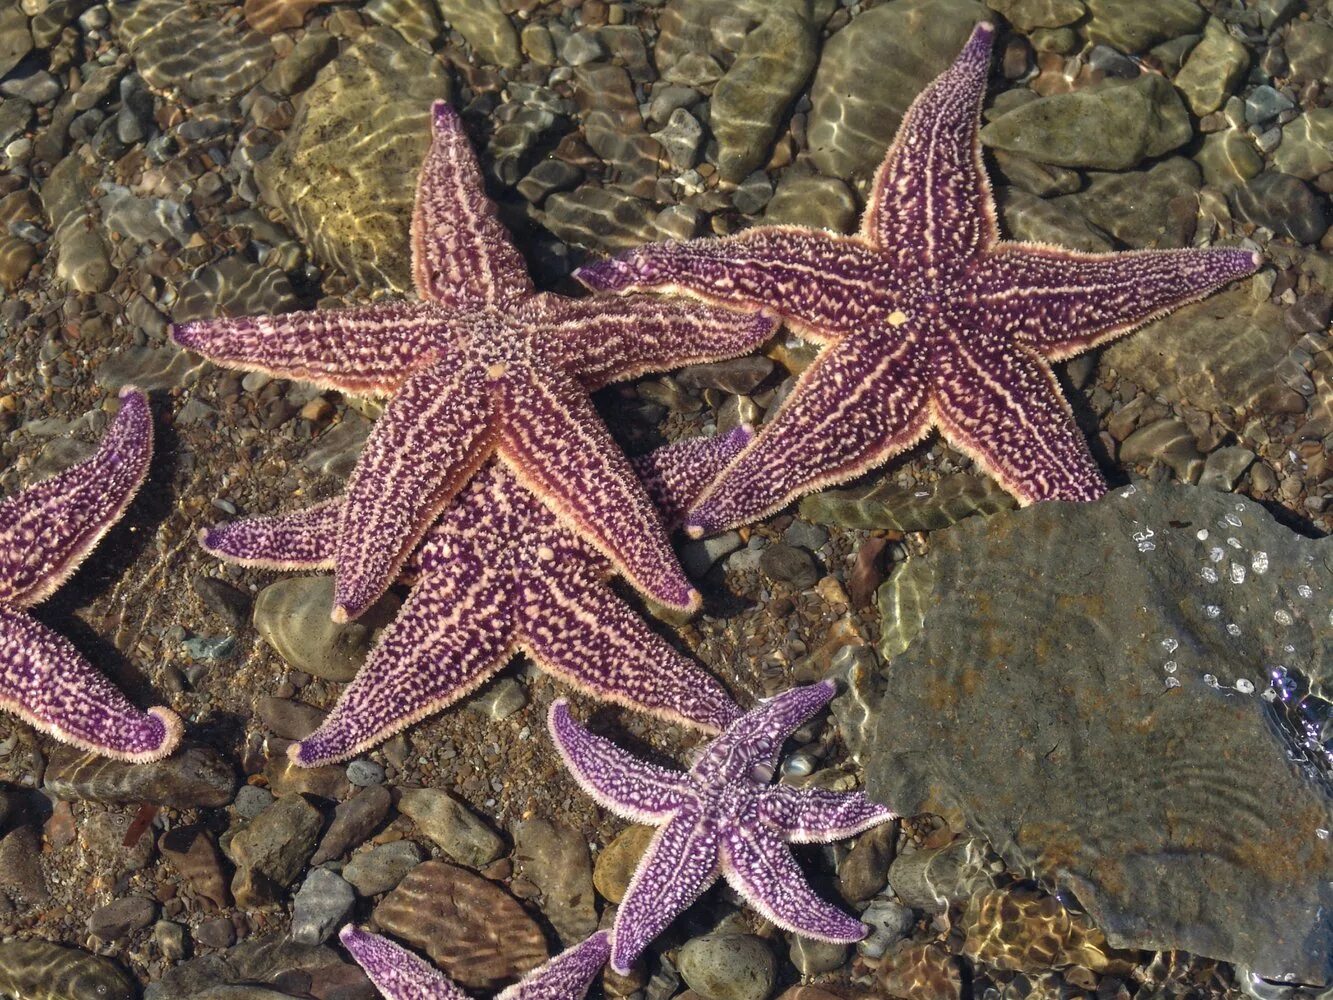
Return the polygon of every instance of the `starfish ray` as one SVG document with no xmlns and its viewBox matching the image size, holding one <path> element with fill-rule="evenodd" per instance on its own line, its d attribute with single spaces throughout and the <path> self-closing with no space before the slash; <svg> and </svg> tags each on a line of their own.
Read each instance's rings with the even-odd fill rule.
<svg viewBox="0 0 1333 1000">
<path fill-rule="evenodd" d="M 536 499 L 503 464 L 492 461 L 442 514 L 404 568 L 415 584 L 398 618 L 385 629 L 362 667 L 319 729 L 290 749 L 296 763 L 311 766 L 344 759 L 466 696 L 522 651 L 546 671 L 596 697 L 641 709 L 665 718 L 717 731 L 741 713 L 720 684 L 653 630 L 607 585 L 615 567 Z M 236 521 L 201 533 L 203 548 L 227 560 L 271 568 L 328 568 L 335 552 L 340 501 L 335 499 L 289 515 Z M 750 429 L 742 427 L 714 438 L 686 440 L 661 448 L 633 463 L 669 524 L 677 524 L 690 500 L 750 440 Z"/>
<path fill-rule="evenodd" d="M 129 386 L 120 391 L 121 407 L 93 455 L 0 503 L 0 707 L 58 740 L 101 755 L 128 761 L 152 761 L 169 755 L 181 740 L 182 722 L 174 712 L 160 705 L 140 712 L 65 639 L 23 612 L 47 598 L 68 579 L 109 529 L 119 520 L 145 478 L 152 450 L 152 419 L 146 396 Z"/>
<path fill-rule="evenodd" d="M 596 802 L 622 818 L 659 826 L 628 886 L 613 927 L 611 968 L 624 975 L 643 949 L 721 876 L 745 899 L 776 926 L 819 940 L 847 943 L 862 939 L 867 927 L 823 900 L 809 889 L 787 843 L 826 843 L 849 837 L 893 818 L 895 814 L 858 793 L 845 793 L 769 785 L 783 741 L 831 700 L 836 685 L 826 682 L 795 688 L 760 704 L 735 721 L 705 748 L 689 771 L 682 774 L 641 761 L 574 722 L 563 699 L 553 703 L 548 724 L 560 756 L 577 781 Z"/>
<path fill-rule="evenodd" d="M 339 939 L 387 1000 L 469 1000 L 466 993 L 423 959 L 385 938 L 348 925 L 339 933 Z M 496 1000 L 581 1000 L 607 959 L 610 949 L 608 931 L 597 931 L 588 938 L 552 958 L 497 995 Z"/>
<path fill-rule="evenodd" d="M 175 342 L 224 365 L 312 381 L 320 386 L 391 398 L 355 467 L 339 517 L 333 620 L 344 621 L 359 615 L 392 583 L 410 552 L 445 505 L 493 455 L 573 529 L 603 552 L 633 586 L 668 608 L 693 611 L 700 599 L 682 573 L 646 495 L 587 396 L 607 383 L 689 363 L 741 355 L 762 343 L 773 331 L 775 320 L 649 297 L 575 300 L 536 291 L 484 192 L 480 172 L 456 112 L 442 101 L 433 105 L 433 142 L 420 174 L 411 234 L 414 279 L 421 300 L 340 311 L 201 321 L 172 327 Z"/>
<path fill-rule="evenodd" d="M 1240 249 L 1197 249 L 1090 254 L 1050 246 L 1001 241 L 978 134 L 995 28 L 982 22 L 952 66 L 914 100 L 875 178 L 859 234 L 848 237 L 799 227 L 761 226 L 724 239 L 654 244 L 584 268 L 576 276 L 595 291 L 651 290 L 680 292 L 708 302 L 775 310 L 796 332 L 824 348 L 756 439 L 699 499 L 685 523 L 695 537 L 766 516 L 801 494 L 853 478 L 909 448 L 935 428 L 1024 504 L 1046 499 L 1093 500 L 1107 488 L 1049 365 L 1077 355 L 1255 271 L 1260 257 Z"/>
</svg>

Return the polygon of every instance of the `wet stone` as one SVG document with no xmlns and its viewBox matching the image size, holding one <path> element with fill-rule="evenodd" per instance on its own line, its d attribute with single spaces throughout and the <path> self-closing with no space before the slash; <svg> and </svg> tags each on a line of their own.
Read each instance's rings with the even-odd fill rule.
<svg viewBox="0 0 1333 1000">
<path fill-rule="evenodd" d="M 702 126 L 685 108 L 677 108 L 671 114 L 666 124 L 661 130 L 652 133 L 652 136 L 664 150 L 674 170 L 681 171 L 689 169 L 697 164 L 704 137 Z"/>
<path fill-rule="evenodd" d="M 148 927 L 156 919 L 157 905 L 152 901 L 142 897 L 125 897 L 100 907 L 89 916 L 87 923 L 88 933 L 106 942 L 122 941 L 137 931 Z"/>
<path fill-rule="evenodd" d="M 1201 181 L 1201 169 L 1191 160 L 1183 157 L 1171 157 L 1144 170 L 1127 173 L 1089 173 L 1085 190 L 1070 199 L 1089 222 L 1131 248 L 1162 247 L 1172 245 L 1168 227 L 1171 221 L 1170 204 L 1174 198 L 1195 196 Z"/>
<path fill-rule="evenodd" d="M 44 788 L 58 798 L 116 803 L 150 803 L 180 808 L 224 806 L 231 801 L 236 788 L 236 778 L 231 764 L 213 749 L 204 747 L 185 747 L 164 760 L 150 763 L 126 763 L 83 754 L 72 748 L 61 746 L 53 751 L 45 773 Z"/>
<path fill-rule="evenodd" d="M 137 986 L 112 960 L 90 954 L 80 949 L 66 947 L 38 940 L 27 941 L 13 940 L 0 943 L 0 991 L 20 998 L 38 1000 L 135 1000 L 138 994 Z"/>
<path fill-rule="evenodd" d="M 1232 195 L 1233 207 L 1239 218 L 1270 229 L 1278 236 L 1287 236 L 1302 244 L 1317 244 L 1329 226 L 1328 202 L 1326 196 L 1318 194 L 1298 178 L 1278 172 L 1267 172 L 1255 177 Z"/>
<path fill-rule="evenodd" d="M 1127 53 L 1142 52 L 1164 41 L 1195 32 L 1204 26 L 1206 13 L 1194 0 L 1158 0 L 1148 5 L 1135 0 L 1084 0 L 1091 16 L 1086 28 L 1089 39 L 1095 43 L 1104 43 Z"/>
<path fill-rule="evenodd" d="M 37 250 L 27 241 L 8 235 L 0 235 L 0 287 L 12 292 L 25 278 L 32 267 L 37 261 Z"/>
<path fill-rule="evenodd" d="M 816 63 L 817 29 L 809 18 L 776 4 L 766 17 L 746 35 L 732 64 L 715 86 L 710 106 L 710 125 L 718 143 L 718 170 L 723 179 L 737 182 L 765 163 L 787 109 L 805 83 Z"/>
<path fill-rule="evenodd" d="M 1242 132 L 1232 129 L 1204 135 L 1202 146 L 1194 157 L 1201 169 L 1205 183 L 1228 191 L 1240 185 L 1262 172 L 1265 163 L 1251 140 Z"/>
<path fill-rule="evenodd" d="M 376 630 L 391 621 L 400 603 L 394 595 L 386 594 L 363 615 L 354 621 L 338 624 L 331 621 L 334 586 L 333 576 L 282 578 L 261 590 L 254 605 L 254 625 L 265 641 L 291 665 L 316 676 L 338 681 L 349 681 L 364 662 Z"/>
<path fill-rule="evenodd" d="M 678 962 L 681 974 L 689 988 L 706 1000 L 764 1000 L 771 993 L 776 977 L 776 964 L 772 951 L 762 939 L 751 935 L 733 934 L 717 934 L 691 939 L 681 948 Z"/>
<path fill-rule="evenodd" d="M 239 868 L 262 877 L 284 889 L 292 884 L 313 853 L 318 835 L 323 824 L 323 814 L 302 796 L 294 794 L 279 798 L 234 835 L 228 846 L 229 853 Z"/>
<path fill-rule="evenodd" d="M 41 839 L 36 830 L 29 826 L 18 826 L 6 833 L 0 841 L 0 887 L 15 897 L 16 901 L 29 904 L 45 904 L 50 897 L 40 865 Z"/>
<path fill-rule="evenodd" d="M 868 179 L 880 163 L 907 107 L 927 83 L 950 65 L 977 22 L 987 17 L 987 8 L 972 0 L 901 0 L 866 10 L 825 42 L 810 93 L 812 107 L 809 115 L 808 142 L 812 159 L 821 173 L 844 179 Z"/>
<path fill-rule="evenodd" d="M 890 996 L 911 997 L 917 1000 L 960 1000 L 962 993 L 962 981 L 957 959 L 939 944 L 913 941 L 903 942 L 886 952 L 876 970 L 876 982 L 879 990 Z"/>
<path fill-rule="evenodd" d="M 635 870 L 646 850 L 656 828 L 644 825 L 631 825 L 615 837 L 598 855 L 593 873 L 593 882 L 599 894 L 613 904 L 621 902 Z"/>
<path fill-rule="evenodd" d="M 1237 446 L 1231 446 L 1218 449 L 1207 456 L 1199 482 L 1200 486 L 1225 492 L 1232 491 L 1256 459 L 1255 453 L 1246 448 Z"/>
<path fill-rule="evenodd" d="M 814 976 L 839 969 L 845 964 L 849 949 L 847 945 L 821 941 L 799 935 L 793 934 L 789 936 L 789 959 L 803 977 Z"/>
<path fill-rule="evenodd" d="M 17 4 L 5 8 L 0 14 L 0 78 L 6 75 L 34 48 L 28 18 Z"/>
<path fill-rule="evenodd" d="M 1075 23 L 1085 15 L 1086 9 L 1081 0 L 986 0 L 987 6 L 996 11 L 1021 30 L 1027 32 L 1042 28 L 1058 28 Z"/>
<path fill-rule="evenodd" d="M 1091 252 L 1104 252 L 1114 249 L 1112 241 L 1098 229 L 1087 222 L 1077 208 L 1074 199 L 1060 198 L 1050 199 L 1034 196 L 1018 187 L 1009 187 L 998 192 L 997 203 L 1005 230 L 1014 238 L 1026 241 L 1045 243 Z"/>
<path fill-rule="evenodd" d="M 336 806 L 332 820 L 311 860 L 311 865 L 318 865 L 342 857 L 352 848 L 361 843 L 383 822 L 388 813 L 391 803 L 391 793 L 383 785 L 378 784 L 367 787 Z"/>
<path fill-rule="evenodd" d="M 518 36 L 513 24 L 503 12 L 497 0 L 437 0 L 441 15 L 468 43 L 483 62 L 505 66 L 517 66 L 521 58 Z"/>
<path fill-rule="evenodd" d="M 879 958 L 891 947 L 909 935 L 915 923 L 915 918 L 911 908 L 892 899 L 878 898 L 873 900 L 859 916 L 870 928 L 868 935 L 857 944 L 858 952 L 870 958 Z"/>
<path fill-rule="evenodd" d="M 437 844 L 450 858 L 464 865 L 479 868 L 498 858 L 505 850 L 504 842 L 462 802 L 443 790 L 431 788 L 417 788 L 403 790 L 398 803 L 398 811 L 413 820 L 422 834 Z"/>
<path fill-rule="evenodd" d="M 364 32 L 343 53 L 320 69 L 312 86 L 300 95 L 293 123 L 279 147 L 255 168 L 255 178 L 264 200 L 283 212 L 320 259 L 370 285 L 406 292 L 411 286 L 406 246 L 416 178 L 429 140 L 429 108 L 433 99 L 449 97 L 449 80 L 441 63 L 388 28 L 374 27 Z M 374 137 L 349 146 L 345 136 L 363 128 L 366 121 L 375 121 Z"/>
<path fill-rule="evenodd" d="M 1112 80 L 1071 93 L 1057 94 L 1026 103 L 992 121 L 981 130 L 981 141 L 989 147 L 1023 155 L 1039 162 L 1063 166 L 1112 170 L 1128 170 L 1146 159 L 1160 156 L 1188 142 L 1193 134 L 1188 112 L 1174 87 L 1163 77 L 1148 73 L 1131 82 Z"/>
<path fill-rule="evenodd" d="M 1174 82 L 1175 86 L 1183 92 L 1191 109 L 1196 115 L 1203 116 L 1221 107 L 1249 66 L 1249 53 L 1245 46 L 1230 34 L 1224 22 L 1217 18 L 1210 18 L 1205 28 L 1202 40 L 1194 47 Z"/>
<path fill-rule="evenodd" d="M 342 872 L 343 876 L 356 890 L 361 897 L 369 897 L 390 891 L 396 887 L 408 873 L 423 861 L 423 853 L 420 847 L 411 841 L 403 840 L 374 846 L 353 856 Z"/>
<path fill-rule="evenodd" d="M 859 209 L 850 188 L 840 179 L 813 175 L 798 175 L 788 171 L 779 182 L 773 196 L 765 206 L 764 221 L 771 224 L 785 224 L 827 230 L 839 233 L 850 233 L 855 229 L 859 215 Z"/>
<path fill-rule="evenodd" d="M 304 945 L 291 941 L 286 934 L 253 935 L 234 947 L 222 944 L 226 951 L 206 955 L 170 969 L 146 991 L 144 1000 L 197 1000 L 198 993 L 208 1000 L 251 1000 L 252 995 L 243 991 L 260 983 L 297 982 L 300 993 L 308 993 L 305 987 L 319 971 L 342 964 L 338 954 L 328 947 Z M 231 928 L 228 933 L 216 935 L 220 941 L 235 933 L 230 920 L 221 918 L 216 922 L 220 930 Z M 265 994 L 274 990 L 264 990 L 254 1000 L 270 1000 Z M 351 995 L 358 1000 L 362 1000 L 369 995 L 363 992 Z M 285 989 L 278 997 L 287 995 Z"/>
<path fill-rule="evenodd" d="M 1227 426 L 1254 406 L 1262 392 L 1276 383 L 1278 366 L 1284 361 L 1295 337 L 1282 326 L 1280 309 L 1267 301 L 1256 301 L 1247 282 L 1182 308 L 1144 329 L 1111 345 L 1103 355 L 1103 363 L 1150 393 L 1212 413 Z"/>
<path fill-rule="evenodd" d="M 381 927 L 414 946 L 423 949 L 438 967 L 462 987 L 478 990 L 494 990 L 513 981 L 549 958 L 543 932 L 503 888 L 462 868 L 431 860 L 417 866 L 374 910 L 374 920 Z"/>
<path fill-rule="evenodd" d="M 1321 981 L 1333 952 L 1333 937 L 1326 922 L 1333 847 L 1318 833 L 1333 821 L 1324 762 L 1312 757 L 1286 715 L 1267 700 L 1264 665 L 1282 664 L 1323 691 L 1329 682 L 1324 652 L 1333 564 L 1327 539 L 1309 540 L 1278 524 L 1260 505 L 1234 495 L 1178 485 L 1139 483 L 1090 504 L 1051 504 L 966 522 L 932 536 L 924 626 L 885 672 L 868 664 L 852 674 L 850 693 L 834 703 L 842 731 L 865 770 L 867 793 L 903 812 L 951 812 L 989 841 L 1011 870 L 1033 871 L 1044 889 L 1069 891 L 1114 948 L 1177 948 L 1244 965 L 1263 975 Z M 926 733 L 912 721 L 928 716 L 935 721 Z"/>
<path fill-rule="evenodd" d="M 315 868 L 305 879 L 293 900 L 291 937 L 294 941 L 304 944 L 322 944 L 349 918 L 356 899 L 352 886 L 336 873 L 324 868 Z"/>
<path fill-rule="evenodd" d="M 1327 86 L 1333 86 L 1333 26 L 1317 20 L 1301 20 L 1289 25 L 1285 41 L 1285 50 L 1293 75 L 1299 79 L 1320 81 Z"/>
<path fill-rule="evenodd" d="M 163 834 L 158 844 L 164 857 L 191 892 L 216 909 L 226 908 L 231 902 L 230 892 L 222 865 L 222 858 L 211 833 L 204 827 L 197 825 L 178 826 Z"/>
<path fill-rule="evenodd" d="M 1141 427 L 1128 436 L 1120 447 L 1119 456 L 1122 463 L 1148 465 L 1159 461 L 1170 468 L 1180 482 L 1197 482 L 1203 470 L 1204 461 L 1197 448 L 1194 437 L 1185 423 L 1177 418 L 1166 418 Z"/>
<path fill-rule="evenodd" d="M 1083 915 L 1070 912 L 1054 897 L 1034 889 L 1015 887 L 979 893 L 968 901 L 962 920 L 965 936 L 962 952 L 970 960 L 993 968 L 1010 971 L 1032 972 L 1076 966 L 1094 971 L 1103 970 L 1107 964 L 1109 950 L 1104 937 Z"/>
<path fill-rule="evenodd" d="M 117 33 L 134 56 L 137 70 L 151 86 L 164 90 L 179 88 L 196 100 L 228 99 L 241 95 L 265 76 L 273 60 L 273 50 L 264 36 L 171 0 L 141 0 L 133 5 L 113 5 Z"/>
<path fill-rule="evenodd" d="M 327 713 L 317 707 L 290 699 L 265 696 L 256 701 L 256 714 L 269 731 L 285 739 L 300 740 L 314 732 L 323 721 Z"/>
<path fill-rule="evenodd" d="M 351 784 L 358 787 L 376 786 L 382 784 L 385 779 L 385 768 L 376 762 L 365 759 L 357 759 L 348 764 L 346 770 L 348 779 Z"/>
<path fill-rule="evenodd" d="M 954 473 L 931 485 L 903 486 L 887 478 L 861 486 L 823 491 L 804 498 L 799 507 L 801 517 L 814 523 L 852 528 L 905 531 L 928 531 L 946 527 L 974 514 L 988 515 L 1015 507 L 1015 501 L 988 477 Z"/>
<path fill-rule="evenodd" d="M 545 201 L 544 210 L 540 215 L 542 224 L 565 243 L 595 251 L 611 253 L 632 248 L 658 239 L 659 233 L 654 221 L 653 203 L 616 189 L 585 184 L 573 191 L 552 193 Z"/>
<path fill-rule="evenodd" d="M 822 574 L 813 555 L 805 549 L 779 542 L 770 545 L 764 549 L 760 557 L 760 568 L 767 578 L 774 583 L 783 583 L 798 591 L 810 589 L 817 583 Z"/>
<path fill-rule="evenodd" d="M 527 819 L 514 826 L 514 856 L 524 876 L 536 885 L 541 892 L 542 910 L 566 948 L 592 934 L 597 928 L 591 861 L 586 841 L 580 831 L 566 825 L 542 819 Z"/>
<path fill-rule="evenodd" d="M 974 837 L 960 837 L 941 847 L 919 849 L 902 854 L 893 861 L 888 872 L 888 881 L 900 901 L 915 909 L 933 913 L 943 913 L 950 905 L 964 902 L 976 893 L 990 888 L 995 883 L 989 871 L 985 845 Z"/>
<path fill-rule="evenodd" d="M 1281 144 L 1273 154 L 1274 164 L 1278 171 L 1309 181 L 1333 169 L 1333 108 L 1310 109 L 1283 127 Z"/>
</svg>

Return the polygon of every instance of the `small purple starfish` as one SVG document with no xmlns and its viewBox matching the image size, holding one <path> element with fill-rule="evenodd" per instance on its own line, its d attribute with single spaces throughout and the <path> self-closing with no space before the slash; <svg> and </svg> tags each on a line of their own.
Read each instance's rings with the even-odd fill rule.
<svg viewBox="0 0 1333 1000">
<path fill-rule="evenodd" d="M 24 610 L 43 601 L 68 580 L 96 544 L 123 514 L 145 477 L 152 451 L 152 419 L 146 396 L 129 386 L 120 391 L 121 407 L 94 455 L 0 503 L 0 706 L 53 738 L 101 755 L 127 761 L 152 761 L 169 755 L 181 741 L 182 722 L 174 712 L 160 705 L 141 713 L 66 640 L 25 614 Z"/>
<path fill-rule="evenodd" d="M 1259 256 L 1237 248 L 1088 254 L 1042 245 L 1001 242 L 977 133 L 995 27 L 978 24 L 957 61 L 922 92 L 911 106 L 876 176 L 859 236 L 846 237 L 798 227 L 760 226 L 725 239 L 655 244 L 582 269 L 576 276 L 596 291 L 644 289 L 685 293 L 705 301 L 776 310 L 799 334 L 826 347 L 751 445 L 700 498 L 685 523 L 695 537 L 763 517 L 804 493 L 853 478 L 917 443 L 934 427 L 1024 504 L 1047 499 L 1094 500 L 1106 485 L 1049 366 L 1108 341 L 1257 269 Z"/>
<path fill-rule="evenodd" d="M 517 651 L 525 652 L 547 671 L 594 696 L 713 731 L 722 729 L 741 712 L 719 683 L 654 631 L 607 585 L 614 566 L 531 495 L 505 466 L 492 462 L 443 513 L 405 568 L 416 583 L 398 618 L 386 630 L 320 729 L 290 749 L 296 763 L 312 766 L 346 758 L 462 698 L 503 667 Z M 273 568 L 326 568 L 333 562 L 341 501 L 336 499 L 290 515 L 237 521 L 201 533 L 206 550 L 231 561 Z M 678 524 L 686 506 L 725 463 L 750 441 L 751 431 L 743 427 L 713 438 L 687 440 L 662 448 L 634 462 L 669 526 Z"/>
<path fill-rule="evenodd" d="M 470 1000 L 466 993 L 423 959 L 385 938 L 348 925 L 339 933 L 339 939 L 387 1000 Z M 606 962 L 610 949 L 607 931 L 598 931 L 582 942 L 557 955 L 499 993 L 495 1000 L 580 1000 Z"/>
<path fill-rule="evenodd" d="M 588 399 L 589 392 L 611 382 L 682 365 L 744 354 L 768 339 L 775 320 L 647 297 L 573 300 L 536 291 L 484 192 L 481 176 L 456 111 L 441 101 L 433 106 L 433 143 L 420 173 L 411 239 L 415 282 L 422 303 L 403 302 L 349 310 L 195 322 L 173 327 L 175 341 L 225 366 L 254 369 L 350 392 L 392 396 L 352 474 L 338 524 L 334 621 L 354 619 L 384 592 L 437 515 L 493 454 L 569 526 L 607 556 L 629 583 L 668 608 L 695 611 L 700 599 L 683 574 L 640 483 Z"/>
<path fill-rule="evenodd" d="M 845 793 L 769 785 L 783 741 L 831 700 L 836 685 L 828 681 L 791 690 L 760 704 L 734 722 L 704 750 L 689 772 L 681 774 L 643 762 L 574 722 L 563 699 L 550 708 L 549 727 L 557 749 L 576 780 L 597 803 L 625 819 L 659 826 L 630 882 L 614 923 L 611 968 L 624 975 L 649 943 L 712 885 L 720 875 L 764 916 L 778 926 L 815 939 L 846 944 L 863 938 L 868 927 L 819 898 L 805 881 L 787 843 L 825 843 L 849 837 L 893 818 L 895 814 L 858 793 Z"/>
</svg>

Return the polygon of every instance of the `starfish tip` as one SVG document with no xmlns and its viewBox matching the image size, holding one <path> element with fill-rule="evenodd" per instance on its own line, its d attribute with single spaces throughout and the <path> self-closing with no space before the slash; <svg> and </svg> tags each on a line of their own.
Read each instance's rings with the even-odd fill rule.
<svg viewBox="0 0 1333 1000">
<path fill-rule="evenodd" d="M 1263 265 L 1264 259 L 1261 253 L 1257 251 L 1250 254 L 1252 267 L 1256 270 Z"/>
<path fill-rule="evenodd" d="M 699 525 L 687 522 L 684 528 L 684 532 L 690 539 L 695 540 L 703 538 L 705 533 L 704 528 Z"/>
<path fill-rule="evenodd" d="M 162 736 L 156 748 L 143 754 L 138 759 L 146 762 L 165 758 L 176 750 L 184 736 L 184 725 L 180 715 L 165 706 L 152 706 L 146 712 L 159 721 L 162 727 Z"/>
<path fill-rule="evenodd" d="M 338 624 L 345 624 L 356 617 L 351 611 L 348 606 L 340 602 L 341 603 L 335 603 L 330 612 L 330 618 L 333 623 Z"/>
<path fill-rule="evenodd" d="M 455 129 L 460 126 L 460 119 L 457 111 L 448 101 L 441 99 L 433 102 L 431 109 L 433 128 L 438 132 Z"/>
</svg>

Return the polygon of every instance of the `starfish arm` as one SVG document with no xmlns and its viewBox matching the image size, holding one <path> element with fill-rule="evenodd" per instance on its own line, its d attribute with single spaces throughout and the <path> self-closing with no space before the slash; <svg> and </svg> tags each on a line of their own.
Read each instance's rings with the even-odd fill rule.
<svg viewBox="0 0 1333 1000">
<path fill-rule="evenodd" d="M 681 523 L 689 506 L 699 494 L 753 439 L 754 433 L 750 425 L 741 425 L 726 433 L 713 436 L 684 439 L 659 448 L 648 454 L 632 460 L 632 465 L 666 524 L 673 527 Z"/>
<path fill-rule="evenodd" d="M 521 484 L 540 499 L 573 533 L 586 540 L 613 563 L 616 571 L 637 589 L 669 608 L 693 612 L 701 601 L 678 564 L 658 514 L 626 458 L 611 437 L 586 395 L 570 381 L 528 379 L 511 383 L 496 451 Z"/>
<path fill-rule="evenodd" d="M 482 373 L 451 356 L 413 375 L 396 394 L 372 430 L 347 486 L 335 557 L 336 573 L 334 621 L 348 621 L 360 615 L 393 583 L 413 549 L 442 510 L 493 453 L 492 407 Z"/>
<path fill-rule="evenodd" d="M 760 792 L 760 815 L 775 829 L 783 840 L 795 843 L 826 843 L 842 840 L 896 818 L 896 813 L 869 799 L 863 792 L 835 792 L 818 788 L 795 788 L 779 784 Z"/>
<path fill-rule="evenodd" d="M 514 652 L 512 621 L 502 581 L 496 573 L 459 558 L 446 572 L 428 572 L 417 582 L 396 619 L 385 628 L 363 665 L 318 730 L 290 748 L 291 759 L 303 766 L 318 766 L 348 758 L 468 695 L 503 666 Z"/>
<path fill-rule="evenodd" d="M 583 941 L 563 951 L 527 974 L 519 981 L 498 994 L 495 1000 L 581 1000 L 610 956 L 610 935 L 608 931 L 599 930 Z"/>
<path fill-rule="evenodd" d="M 1006 243 L 975 263 L 978 321 L 991 329 L 1007 329 L 1051 362 L 1067 359 L 1122 335 L 1189 302 L 1203 298 L 1224 285 L 1254 273 L 1262 262 L 1258 254 L 1232 248 L 1135 251 L 1105 254 L 1090 254 L 1051 247 Z"/>
<path fill-rule="evenodd" d="M 152 418 L 146 396 L 128 385 L 120 391 L 121 407 L 92 456 L 40 482 L 0 504 L 0 601 L 13 607 L 30 607 L 44 600 L 72 575 L 95 545 L 123 514 L 145 477 L 152 452 Z"/>
<path fill-rule="evenodd" d="M 133 762 L 155 761 L 169 755 L 179 743 L 183 728 L 179 716 L 161 705 L 140 712 L 66 640 L 27 615 L 0 605 L 0 707 L 60 741 L 106 757 Z"/>
<path fill-rule="evenodd" d="M 202 530 L 199 537 L 201 547 L 213 556 L 241 565 L 284 570 L 327 569 L 333 567 L 342 502 L 339 496 L 309 507 L 282 515 L 241 519 Z"/>
<path fill-rule="evenodd" d="M 571 299 L 545 294 L 530 301 L 549 355 L 591 391 L 607 384 L 689 364 L 721 360 L 747 354 L 762 345 L 776 331 L 777 319 L 765 313 L 750 313 L 656 296 L 641 295 Z"/>
<path fill-rule="evenodd" d="M 202 320 L 171 326 L 171 338 L 179 345 L 223 367 L 263 372 L 276 377 L 297 379 L 357 395 L 387 395 L 400 386 L 422 359 L 448 345 L 441 316 L 418 303 L 400 302 L 348 309 L 284 313 L 280 315 Z"/>
<path fill-rule="evenodd" d="M 507 302 L 534 292 L 525 262 L 497 217 L 493 203 L 487 198 L 480 170 L 459 116 L 447 102 L 437 100 L 432 107 L 432 142 L 418 179 L 411 234 L 414 281 L 419 296 L 455 308 Z"/>
<path fill-rule="evenodd" d="M 752 228 L 729 238 L 657 243 L 637 248 L 620 257 L 584 266 L 574 276 L 595 292 L 649 291 L 683 293 L 713 304 L 776 312 L 804 337 L 826 344 L 868 323 L 881 310 L 880 293 L 885 278 L 884 263 L 877 254 L 858 239 L 798 227 L 768 226 Z"/>
<path fill-rule="evenodd" d="M 850 338 L 822 353 L 804 373 L 791 394 L 750 445 L 701 494 L 686 517 L 686 530 L 696 538 L 766 517 L 804 493 L 847 480 L 881 464 L 919 441 L 929 430 L 929 393 L 917 340 L 908 334 L 891 350 L 885 350 L 876 338 Z"/>
<path fill-rule="evenodd" d="M 554 744 L 564 763 L 583 790 L 600 805 L 623 818 L 642 823 L 663 823 L 673 816 L 685 801 L 685 783 L 682 775 L 640 760 L 575 722 L 564 699 L 557 699 L 552 706 L 547 720 Z"/>
<path fill-rule="evenodd" d="M 595 697 L 644 711 L 670 721 L 718 732 L 742 713 L 717 680 L 651 629 L 605 582 L 588 573 L 562 573 L 555 567 L 541 583 L 531 585 L 522 612 L 523 648 L 547 671 Z"/>
<path fill-rule="evenodd" d="M 349 924 L 340 930 L 339 939 L 376 988 L 389 1000 L 470 1000 L 466 993 L 423 959 L 382 936 L 363 931 Z"/>
<path fill-rule="evenodd" d="M 611 969 L 624 976 L 644 950 L 675 918 L 703 895 L 717 879 L 718 870 L 719 837 L 716 824 L 690 813 L 667 822 L 656 831 L 630 881 L 616 915 L 612 933 Z"/>
<path fill-rule="evenodd" d="M 1107 486 L 1054 376 L 1047 364 L 1039 357 L 1012 346 L 972 344 L 958 350 L 938 361 L 941 376 L 932 399 L 933 420 L 945 438 L 966 454 L 1023 504 L 1052 499 L 1089 502 L 1103 496 Z"/>
<path fill-rule="evenodd" d="M 891 255 L 927 262 L 977 254 L 998 239 L 995 208 L 978 138 L 981 106 L 986 89 L 995 26 L 985 22 L 978 24 L 956 61 L 913 101 L 875 178 L 863 222 L 863 237 Z"/>
<path fill-rule="evenodd" d="M 722 873 L 729 884 L 766 918 L 781 928 L 813 939 L 837 943 L 852 943 L 863 939 L 868 929 L 862 922 L 823 900 L 811 889 L 789 848 L 774 833 L 759 826 L 735 826 L 726 832 L 721 843 Z"/>
<path fill-rule="evenodd" d="M 689 772 L 699 780 L 728 782 L 743 779 L 757 766 L 773 767 L 783 744 L 794 731 L 820 711 L 833 697 L 836 687 L 833 681 L 826 680 L 816 684 L 796 687 L 760 703 L 730 725 L 725 732 L 707 746 Z"/>
</svg>

